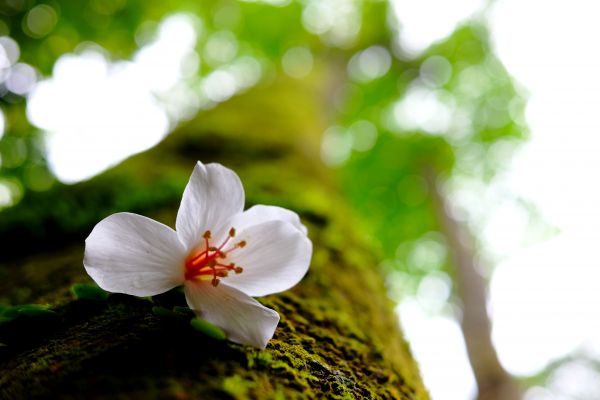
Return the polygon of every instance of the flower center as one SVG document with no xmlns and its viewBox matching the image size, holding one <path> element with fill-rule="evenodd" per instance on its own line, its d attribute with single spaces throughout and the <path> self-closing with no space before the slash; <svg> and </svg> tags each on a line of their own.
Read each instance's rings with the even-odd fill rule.
<svg viewBox="0 0 600 400">
<path fill-rule="evenodd" d="M 211 231 L 207 230 L 203 235 L 204 241 L 204 247 L 201 251 L 193 250 L 185 261 L 185 279 L 198 281 L 209 280 L 215 288 L 219 283 L 221 278 L 227 277 L 229 272 L 232 271 L 238 274 L 243 272 L 243 268 L 233 263 L 226 263 L 225 261 L 229 254 L 239 248 L 243 248 L 247 243 L 243 240 L 238 242 L 225 249 L 225 247 L 236 234 L 235 228 L 231 228 L 227 237 L 218 247 L 211 246 L 210 242 L 211 236 Z"/>
</svg>

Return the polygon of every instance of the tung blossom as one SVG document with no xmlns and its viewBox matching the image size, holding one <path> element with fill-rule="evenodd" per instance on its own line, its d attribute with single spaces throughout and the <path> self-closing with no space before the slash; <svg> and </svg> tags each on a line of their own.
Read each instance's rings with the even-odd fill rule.
<svg viewBox="0 0 600 400">
<path fill-rule="evenodd" d="M 183 284 L 187 304 L 198 316 L 223 329 L 231 341 L 264 349 L 273 335 L 279 320 L 277 312 L 262 305 L 251 296 L 262 296 L 287 290 L 299 282 L 308 270 L 312 252 L 312 244 L 297 214 L 289 210 L 273 206 L 257 205 L 243 212 L 244 192 L 240 179 L 235 172 L 219 164 L 204 164 L 198 162 L 185 189 L 176 220 L 176 231 L 165 225 L 143 216 L 130 213 L 113 214 L 98 223 L 86 240 L 84 263 L 87 272 L 103 290 L 138 296 L 154 296 Z"/>
</svg>

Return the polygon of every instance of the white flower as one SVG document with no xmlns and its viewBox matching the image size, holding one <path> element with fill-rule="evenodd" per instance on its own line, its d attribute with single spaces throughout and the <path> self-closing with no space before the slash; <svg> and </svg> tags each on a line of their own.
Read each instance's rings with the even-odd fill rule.
<svg viewBox="0 0 600 400">
<path fill-rule="evenodd" d="M 183 284 L 187 303 L 200 317 L 223 329 L 231 341 L 263 348 L 273 335 L 279 320 L 277 312 L 263 306 L 250 296 L 262 296 L 286 290 L 298 283 L 308 270 L 312 252 L 312 244 L 296 213 L 279 207 L 258 205 L 244 211 L 244 191 L 239 177 L 231 170 L 219 164 L 204 164 L 198 162 L 185 189 L 176 220 L 176 231 L 154 220 L 131 213 L 116 213 L 99 222 L 86 240 L 84 263 L 87 272 L 100 287 L 108 291 L 138 296 L 154 296 Z"/>
</svg>

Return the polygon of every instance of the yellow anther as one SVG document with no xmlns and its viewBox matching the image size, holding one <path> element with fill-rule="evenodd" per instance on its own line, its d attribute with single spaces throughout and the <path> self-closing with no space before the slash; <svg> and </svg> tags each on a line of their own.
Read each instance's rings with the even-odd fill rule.
<svg viewBox="0 0 600 400">
<path fill-rule="evenodd" d="M 245 247 L 247 243 L 245 242 L 247 241 L 243 240 L 239 242 L 238 242 L 237 246 L 241 248 Z"/>
</svg>

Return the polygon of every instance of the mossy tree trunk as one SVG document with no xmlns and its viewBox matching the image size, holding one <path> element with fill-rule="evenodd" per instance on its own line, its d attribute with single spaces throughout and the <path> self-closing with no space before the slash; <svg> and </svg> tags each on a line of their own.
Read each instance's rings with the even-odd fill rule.
<svg viewBox="0 0 600 400">
<path fill-rule="evenodd" d="M 45 193 L 27 196 L 19 206 L 0 215 L 0 238 L 3 248 L 0 264 L 0 303 L 48 303 L 54 313 L 42 313 L 3 322 L 0 327 L 0 399 L 43 397 L 68 398 L 261 398 L 377 398 L 422 399 L 428 398 L 377 271 L 377 261 L 328 172 L 318 161 L 318 137 L 328 121 L 326 96 L 318 86 L 302 82 L 279 81 L 253 90 L 200 115 L 178 129 L 157 148 L 132 158 L 92 180 L 72 186 L 58 186 Z M 108 214 L 124 210 L 141 213 L 173 226 L 180 196 L 197 159 L 207 162 L 219 162 L 239 172 L 247 192 L 247 204 L 276 204 L 299 211 L 315 247 L 309 274 L 293 290 L 259 299 L 263 304 L 278 311 L 282 317 L 274 337 L 264 351 L 213 339 L 191 329 L 187 319 L 154 315 L 151 307 L 184 305 L 183 295 L 177 289 L 149 300 L 114 294 L 102 301 L 74 299 L 68 289 L 76 282 L 90 282 L 82 265 L 84 239 L 95 223 Z"/>
</svg>

